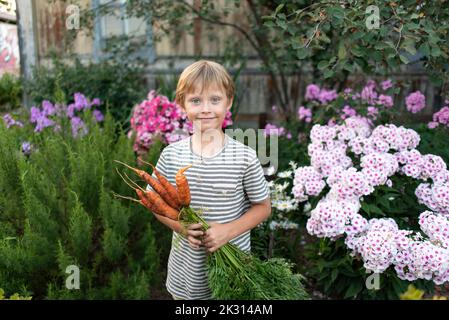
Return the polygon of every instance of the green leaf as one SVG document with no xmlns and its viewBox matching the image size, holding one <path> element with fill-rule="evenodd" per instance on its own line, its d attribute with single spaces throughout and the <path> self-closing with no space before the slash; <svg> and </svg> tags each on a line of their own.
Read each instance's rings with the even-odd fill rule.
<svg viewBox="0 0 449 320">
<path fill-rule="evenodd" d="M 307 48 L 301 48 L 297 50 L 296 55 L 298 59 L 304 59 L 308 56 L 308 52 L 309 52 Z"/>
<path fill-rule="evenodd" d="M 432 45 L 431 48 L 431 56 L 435 57 L 439 57 L 441 55 L 441 51 L 438 45 Z"/>
<path fill-rule="evenodd" d="M 326 10 L 332 17 L 338 19 L 336 20 L 341 20 L 344 18 L 345 14 L 344 9 L 340 6 L 334 6 L 326 9 Z"/>
<path fill-rule="evenodd" d="M 361 48 L 357 46 L 355 46 L 351 48 L 351 53 L 355 56 L 359 57 L 363 57 L 364 55 L 364 50 Z"/>
<path fill-rule="evenodd" d="M 323 60 L 319 62 L 317 66 L 317 67 L 319 70 L 323 70 L 329 66 L 329 61 L 325 60 Z"/>
<path fill-rule="evenodd" d="M 363 283 L 362 279 L 359 279 L 357 278 L 353 280 L 351 284 L 347 290 L 345 294 L 344 299 L 354 297 L 356 297 L 359 292 L 363 289 L 363 287 L 362 283 Z"/>
<path fill-rule="evenodd" d="M 347 54 L 347 53 L 344 43 L 341 43 L 338 50 L 338 58 L 341 60 L 345 59 Z"/>
<path fill-rule="evenodd" d="M 274 15 L 277 15 L 283 8 L 285 4 L 281 4 L 277 6 L 275 10 Z"/>
<path fill-rule="evenodd" d="M 409 39 L 409 40 L 404 41 L 403 46 L 402 46 L 406 51 L 412 55 L 415 55 L 417 51 L 415 47 L 415 42 L 413 40 Z"/>
<path fill-rule="evenodd" d="M 330 70 L 328 70 L 324 72 L 324 78 L 327 79 L 333 76 L 334 75 L 334 71 Z"/>
<path fill-rule="evenodd" d="M 278 26 L 284 30 L 288 29 L 287 28 L 287 24 L 285 20 L 277 20 L 276 23 Z"/>
<path fill-rule="evenodd" d="M 400 60 L 405 64 L 408 64 L 410 62 L 408 58 L 407 57 L 403 55 L 399 55 Z"/>
</svg>

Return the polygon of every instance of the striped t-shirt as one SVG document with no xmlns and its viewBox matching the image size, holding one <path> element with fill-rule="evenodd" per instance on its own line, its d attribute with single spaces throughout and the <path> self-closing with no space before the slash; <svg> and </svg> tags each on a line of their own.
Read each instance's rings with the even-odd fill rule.
<svg viewBox="0 0 449 320">
<path fill-rule="evenodd" d="M 256 152 L 252 149 L 225 134 L 225 143 L 222 149 L 212 157 L 205 157 L 201 158 L 192 150 L 190 137 L 169 145 L 163 149 L 156 167 L 175 186 L 175 174 L 181 168 L 193 163 L 193 165 L 184 173 L 188 180 L 191 194 L 191 207 L 195 210 L 202 209 L 205 220 L 223 223 L 232 221 L 243 215 L 251 207 L 251 203 L 257 203 L 266 199 L 269 195 L 268 185 Z M 204 247 L 195 250 L 189 246 L 187 239 L 173 232 L 172 245 L 168 262 L 168 268 L 166 284 L 168 292 L 179 298 L 186 299 L 211 299 L 211 293 L 208 283 L 206 264 L 207 253 Z M 229 241 L 245 251 L 250 251 L 250 230 Z"/>
</svg>

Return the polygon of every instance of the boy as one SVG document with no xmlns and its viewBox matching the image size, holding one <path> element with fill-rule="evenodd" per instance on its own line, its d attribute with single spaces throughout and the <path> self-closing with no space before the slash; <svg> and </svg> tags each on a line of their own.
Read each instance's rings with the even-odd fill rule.
<svg viewBox="0 0 449 320">
<path fill-rule="evenodd" d="M 191 191 L 191 207 L 196 210 L 203 210 L 203 216 L 212 228 L 204 232 L 199 224 L 192 224 L 185 230 L 180 223 L 158 215 L 157 219 L 173 230 L 173 242 L 181 234 L 179 245 L 172 244 L 168 263 L 167 290 L 172 294 L 174 299 L 212 299 L 208 283 L 206 264 L 207 254 L 215 251 L 228 242 L 233 243 L 246 252 L 250 250 L 250 230 L 268 218 L 271 213 L 268 185 L 255 151 L 223 133 L 222 126 L 226 113 L 231 108 L 234 95 L 234 85 L 232 79 L 222 65 L 211 61 L 201 60 L 187 67 L 181 74 L 176 91 L 176 101 L 186 113 L 194 128 L 194 132 L 192 136 L 167 146 L 162 152 L 156 167 L 171 183 L 175 183 L 175 175 L 178 169 L 190 164 L 195 164 L 185 172 Z"/>
</svg>

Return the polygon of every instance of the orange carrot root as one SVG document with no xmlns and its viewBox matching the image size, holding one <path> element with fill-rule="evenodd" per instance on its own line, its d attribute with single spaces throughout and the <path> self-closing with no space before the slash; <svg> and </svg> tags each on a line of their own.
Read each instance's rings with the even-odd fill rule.
<svg viewBox="0 0 449 320">
<path fill-rule="evenodd" d="M 175 177 L 176 181 L 176 186 L 177 184 L 179 202 L 180 202 L 182 206 L 186 207 L 190 205 L 191 198 L 190 191 L 190 190 L 186 176 L 185 177 L 184 172 L 192 166 L 192 164 L 189 165 L 183 168 L 179 169 Z"/>
<path fill-rule="evenodd" d="M 150 164 L 149 164 L 152 168 L 158 180 L 163 187 L 166 191 L 168 195 L 176 205 L 176 206 L 173 207 L 178 209 L 182 206 L 181 205 L 178 199 L 178 192 L 176 188 L 169 182 L 167 178 L 166 178 L 158 171 L 154 165 Z"/>
</svg>

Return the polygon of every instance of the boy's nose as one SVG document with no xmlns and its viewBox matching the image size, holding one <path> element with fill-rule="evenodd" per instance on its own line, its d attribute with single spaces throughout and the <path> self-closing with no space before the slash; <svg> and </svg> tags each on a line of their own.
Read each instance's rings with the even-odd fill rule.
<svg viewBox="0 0 449 320">
<path fill-rule="evenodd" d="M 202 108 L 202 112 L 208 112 L 210 108 L 209 106 L 209 102 L 205 102 L 204 104 L 203 102 Z"/>
</svg>

